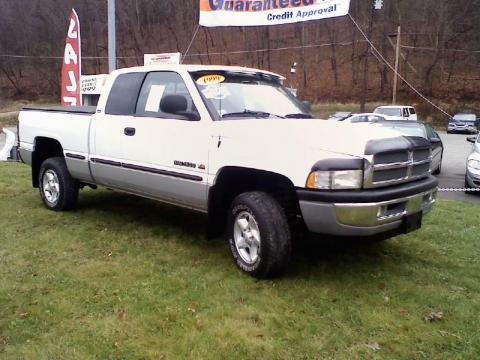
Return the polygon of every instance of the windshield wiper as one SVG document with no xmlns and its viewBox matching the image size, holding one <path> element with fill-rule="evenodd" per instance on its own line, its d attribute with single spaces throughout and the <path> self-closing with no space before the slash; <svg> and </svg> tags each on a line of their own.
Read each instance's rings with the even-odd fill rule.
<svg viewBox="0 0 480 360">
<path fill-rule="evenodd" d="M 252 117 L 267 118 L 271 116 L 274 116 L 280 118 L 284 118 L 284 117 L 266 112 L 260 111 L 254 111 L 245 109 L 243 112 L 237 112 L 227 113 L 222 115 L 222 118 L 239 117 Z"/>
<path fill-rule="evenodd" d="M 289 114 L 285 116 L 285 118 L 298 119 L 313 119 L 313 116 L 311 114 L 301 113 L 296 113 L 294 114 Z"/>
</svg>

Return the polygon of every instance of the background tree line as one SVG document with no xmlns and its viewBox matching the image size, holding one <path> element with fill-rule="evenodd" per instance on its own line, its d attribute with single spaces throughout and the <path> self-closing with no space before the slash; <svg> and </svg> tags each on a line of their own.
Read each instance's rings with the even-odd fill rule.
<svg viewBox="0 0 480 360">
<path fill-rule="evenodd" d="M 189 63 L 239 65 L 257 67 L 277 72 L 287 76 L 287 84 L 298 89 L 301 96 L 312 101 L 333 100 L 342 101 L 390 98 L 393 78 L 390 69 L 378 60 L 368 44 L 348 17 L 269 27 L 200 28 L 185 62 Z M 394 43 L 397 26 L 402 25 L 401 74 L 427 95 L 438 98 L 480 99 L 480 0 L 384 0 L 383 10 L 373 10 L 373 0 L 352 0 L 350 12 L 388 61 L 393 64 L 395 55 Z M 0 98 L 15 97 L 25 98 L 58 97 L 60 73 L 69 12 L 73 6 L 79 15 L 82 29 L 83 74 L 107 73 L 107 0 L 0 0 Z M 185 52 L 198 23 L 198 0 L 117 0 L 117 54 L 119 67 L 143 65 L 143 53 Z M 416 95 L 403 84 L 400 88 L 402 98 L 414 99 Z M 290 67 L 295 61 L 298 65 L 296 75 L 290 74 Z"/>
</svg>

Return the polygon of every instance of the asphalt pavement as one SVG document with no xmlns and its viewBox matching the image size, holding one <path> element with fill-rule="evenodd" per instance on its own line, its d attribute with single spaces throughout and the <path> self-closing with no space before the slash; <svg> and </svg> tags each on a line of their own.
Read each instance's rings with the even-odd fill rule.
<svg viewBox="0 0 480 360">
<path fill-rule="evenodd" d="M 472 144 L 466 141 L 467 137 L 473 135 L 453 134 L 448 134 L 440 132 L 439 133 L 444 145 L 444 152 L 442 166 L 442 172 L 438 177 L 440 185 L 440 188 L 444 188 L 464 189 L 464 180 L 466 169 L 466 160 L 472 149 Z M 474 202 L 480 203 L 480 193 L 476 194 L 466 194 L 462 191 L 441 191 L 438 197 L 445 199 Z M 5 135 L 0 133 L 0 149 L 3 148 L 5 141 Z M 16 132 L 16 128 L 9 128 L 9 130 Z"/>
<path fill-rule="evenodd" d="M 457 189 L 463 189 L 465 186 L 466 160 L 474 145 L 466 141 L 466 138 L 473 135 L 455 134 L 447 134 L 444 132 L 438 132 L 441 138 L 444 146 L 444 152 L 442 166 L 442 171 L 440 175 L 438 175 L 439 183 L 439 187 L 442 189 L 448 189 L 452 188 Z M 442 191 L 438 194 L 440 198 L 463 201 L 477 202 L 480 203 L 480 193 L 476 194 L 466 194 L 462 191 Z"/>
</svg>

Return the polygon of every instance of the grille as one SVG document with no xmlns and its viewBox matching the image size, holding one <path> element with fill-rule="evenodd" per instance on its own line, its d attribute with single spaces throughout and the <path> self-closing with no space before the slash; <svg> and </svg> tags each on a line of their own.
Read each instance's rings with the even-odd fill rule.
<svg viewBox="0 0 480 360">
<path fill-rule="evenodd" d="M 432 159 L 430 146 L 421 140 L 416 139 L 407 144 L 403 144 L 403 148 L 399 149 L 393 149 L 388 146 L 382 146 L 382 144 L 376 144 L 380 151 L 374 152 L 371 163 L 365 172 L 365 177 L 364 188 L 374 188 L 388 186 L 412 181 L 426 177 L 430 174 L 430 168 Z M 398 143 L 390 145 L 400 145 Z"/>
</svg>

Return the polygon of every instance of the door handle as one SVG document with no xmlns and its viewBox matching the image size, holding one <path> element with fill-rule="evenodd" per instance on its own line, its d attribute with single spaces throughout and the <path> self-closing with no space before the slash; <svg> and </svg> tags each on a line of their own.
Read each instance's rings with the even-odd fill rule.
<svg viewBox="0 0 480 360">
<path fill-rule="evenodd" d="M 136 129 L 134 128 L 128 127 L 124 129 L 124 135 L 129 136 L 134 136 L 136 132 Z"/>
</svg>

